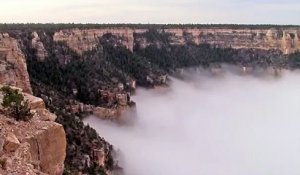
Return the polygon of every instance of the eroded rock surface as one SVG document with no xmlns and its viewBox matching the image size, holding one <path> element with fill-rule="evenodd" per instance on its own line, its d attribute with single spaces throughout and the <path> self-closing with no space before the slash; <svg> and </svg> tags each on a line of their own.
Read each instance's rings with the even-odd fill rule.
<svg viewBox="0 0 300 175">
<path fill-rule="evenodd" d="M 300 28 L 270 29 L 239 29 L 215 28 L 171 28 L 169 29 L 163 29 L 159 31 L 171 34 L 170 44 L 179 45 L 183 45 L 189 42 L 193 42 L 196 44 L 202 44 L 204 43 L 216 45 L 220 47 L 230 47 L 238 49 L 245 48 L 260 49 L 269 50 L 273 49 L 280 50 L 284 53 L 287 54 L 293 53 L 300 50 Z M 138 43 L 144 48 L 154 41 L 149 41 L 145 38 L 137 38 L 134 34 L 138 33 L 138 34 L 147 32 L 148 29 L 115 28 L 106 28 L 104 29 L 86 29 L 82 30 L 78 29 L 69 29 L 56 32 L 53 37 L 55 41 L 61 41 L 66 42 L 68 46 L 76 52 L 82 54 L 83 52 L 92 50 L 98 43 L 99 38 L 108 33 L 121 37 L 122 42 L 129 50 L 133 51 L 134 45 Z"/>
<path fill-rule="evenodd" d="M 21 50 L 17 41 L 17 40 L 11 37 L 6 33 L 2 34 L 0 32 L 0 83 L 4 84 L 18 87 L 22 88 L 25 92 L 32 93 L 32 91 L 29 80 L 29 76 L 27 70 L 26 60 L 24 55 Z"/>
<path fill-rule="evenodd" d="M 0 140 L 2 140 L 0 146 L 0 159 L 3 164 L 0 168 L 0 174 L 43 174 L 58 175 L 63 173 L 64 169 L 64 162 L 66 155 L 66 135 L 63 126 L 54 122 L 56 116 L 45 109 L 45 105 L 41 99 L 28 94 L 24 93 L 25 99 L 29 101 L 29 106 L 31 106 L 31 112 L 34 112 L 34 116 L 29 122 L 21 121 L 16 121 L 8 116 L 0 113 L 0 121 L 1 135 Z"/>
<path fill-rule="evenodd" d="M 236 30 L 232 29 L 212 28 L 214 29 L 207 28 L 205 29 L 165 29 L 164 31 L 172 34 L 172 38 L 173 44 L 185 44 L 189 41 L 192 41 L 197 44 L 205 43 L 210 44 L 216 45 L 222 47 L 231 47 L 237 49 L 244 48 L 248 48 L 269 50 L 273 49 L 280 50 L 286 54 L 294 53 L 300 49 L 300 37 L 299 39 L 300 30 L 299 28 L 279 29 L 252 29 L 254 30 L 246 29 L 238 29 Z"/>
<path fill-rule="evenodd" d="M 5 141 L 4 146 L 3 146 L 5 151 L 9 152 L 13 152 L 17 150 L 20 145 L 20 143 L 16 136 L 12 133 L 8 133 L 5 138 Z"/>
<path fill-rule="evenodd" d="M 80 54 L 81 54 L 86 51 L 89 51 L 96 47 L 99 41 L 99 38 L 106 34 L 110 33 L 117 36 L 121 37 L 121 43 L 125 46 L 130 50 L 133 51 L 134 39 L 133 34 L 134 32 L 135 31 L 129 28 L 107 28 L 105 29 L 86 29 L 82 30 L 76 29 L 72 29 L 62 30 L 54 34 L 53 39 L 55 41 L 66 42 L 68 46 L 76 52 Z"/>
<path fill-rule="evenodd" d="M 32 43 L 32 49 L 33 47 L 36 51 L 36 55 L 39 61 L 44 61 L 45 59 L 48 55 L 48 53 L 45 48 L 43 42 L 41 42 L 40 38 L 37 32 L 33 32 L 32 35 L 32 40 L 31 45 Z"/>
</svg>

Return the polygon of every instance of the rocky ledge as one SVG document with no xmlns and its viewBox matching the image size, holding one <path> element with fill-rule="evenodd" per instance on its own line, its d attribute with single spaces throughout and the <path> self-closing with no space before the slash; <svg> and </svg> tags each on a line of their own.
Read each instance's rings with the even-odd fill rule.
<svg viewBox="0 0 300 175">
<path fill-rule="evenodd" d="M 56 116 L 45 109 L 45 105 L 42 99 L 38 98 L 26 93 L 23 93 L 25 99 L 29 101 L 31 111 L 34 115 L 30 121 L 17 121 L 4 114 L 1 109 L 0 118 L 0 174 L 24 174 L 28 175 L 43 174 L 58 175 L 63 173 L 64 169 L 64 162 L 66 155 L 66 135 L 63 126 L 54 122 Z"/>
</svg>

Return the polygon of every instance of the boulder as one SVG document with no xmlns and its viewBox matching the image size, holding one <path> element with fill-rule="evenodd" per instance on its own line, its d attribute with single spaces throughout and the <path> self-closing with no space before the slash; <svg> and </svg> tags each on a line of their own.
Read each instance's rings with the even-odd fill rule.
<svg viewBox="0 0 300 175">
<path fill-rule="evenodd" d="M 8 133 L 5 139 L 4 150 L 8 152 L 13 152 L 17 150 L 20 145 L 20 141 L 17 138 L 13 133 Z"/>
<path fill-rule="evenodd" d="M 42 121 L 53 121 L 53 123 L 56 119 L 58 117 L 54 114 L 45 109 L 39 109 L 35 110 L 32 110 L 35 112 L 33 112 L 34 114 L 33 119 L 39 120 Z"/>
<path fill-rule="evenodd" d="M 51 126 L 45 127 L 41 129 L 37 132 L 31 136 L 25 139 L 24 142 L 28 142 L 30 145 L 30 147 L 29 151 L 31 155 L 31 161 L 35 162 L 39 162 L 38 163 L 42 172 L 47 173 L 51 175 L 55 175 L 62 174 L 64 169 L 64 161 L 66 154 L 66 137 L 65 132 L 62 125 L 58 124 L 52 124 Z"/>
<path fill-rule="evenodd" d="M 30 109 L 32 110 L 39 109 L 45 109 L 45 104 L 42 98 L 36 97 L 31 95 L 27 93 L 23 93 L 24 97 L 24 100 L 28 100 Z"/>
</svg>

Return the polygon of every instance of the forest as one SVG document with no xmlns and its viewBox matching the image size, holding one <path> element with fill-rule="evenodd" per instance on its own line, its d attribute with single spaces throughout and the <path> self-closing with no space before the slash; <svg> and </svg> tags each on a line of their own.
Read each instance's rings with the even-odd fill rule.
<svg viewBox="0 0 300 175">
<path fill-rule="evenodd" d="M 76 23 L 47 23 L 45 24 L 41 23 L 4 23 L 0 24 L 0 31 L 23 30 L 29 30 L 27 29 L 36 30 L 56 30 L 76 28 L 82 29 L 101 28 L 105 28 L 126 27 L 136 29 L 159 29 L 182 28 L 214 28 L 237 29 L 265 29 L 276 28 L 276 29 L 293 28 L 300 27 L 299 25 L 283 25 L 263 24 L 259 25 L 245 24 L 121 24 L 123 23 L 117 24 L 94 24 L 88 23 L 84 24 Z"/>
</svg>

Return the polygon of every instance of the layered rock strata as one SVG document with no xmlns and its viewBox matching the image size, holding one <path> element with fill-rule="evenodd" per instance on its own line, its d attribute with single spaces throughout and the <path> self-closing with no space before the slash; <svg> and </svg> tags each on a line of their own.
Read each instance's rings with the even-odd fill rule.
<svg viewBox="0 0 300 175">
<path fill-rule="evenodd" d="M 191 41 L 197 44 L 204 44 L 202 43 L 212 44 L 221 47 L 230 47 L 238 49 L 245 48 L 272 50 L 270 49 L 280 50 L 285 54 L 293 53 L 300 50 L 300 28 L 271 29 L 239 29 L 215 28 L 187 28 L 183 29 L 179 28 L 172 28 L 170 29 L 162 29 L 158 31 L 168 33 L 171 35 L 170 40 L 170 44 L 179 45 L 183 45 Z M 80 54 L 86 51 L 92 50 L 98 43 L 98 39 L 105 34 L 110 33 L 122 37 L 122 44 L 133 52 L 134 45 L 138 42 L 143 46 L 148 46 L 150 41 L 148 41 L 144 38 L 137 39 L 134 34 L 139 33 L 139 34 L 147 32 L 148 29 L 115 28 L 107 28 L 105 29 L 86 29 L 82 30 L 78 29 L 69 29 L 56 32 L 53 37 L 54 41 L 66 42 L 68 46 L 76 52 Z"/>
</svg>

